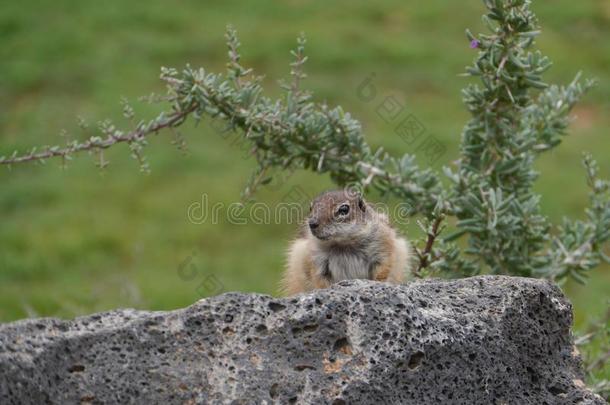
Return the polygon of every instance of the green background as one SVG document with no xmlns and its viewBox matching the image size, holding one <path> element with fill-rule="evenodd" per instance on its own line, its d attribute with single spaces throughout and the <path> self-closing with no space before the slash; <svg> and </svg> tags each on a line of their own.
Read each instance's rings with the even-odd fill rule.
<svg viewBox="0 0 610 405">
<path fill-rule="evenodd" d="M 185 1 L 30 1 L 0 3 L 0 156 L 37 145 L 63 143 L 62 129 L 69 139 L 82 139 L 94 133 L 98 121 L 108 118 L 127 130 L 132 125 L 122 118 L 119 100 L 123 96 L 131 100 L 138 116 L 152 117 L 159 107 L 137 102 L 138 96 L 165 91 L 158 78 L 160 66 L 183 67 L 186 63 L 221 72 L 226 64 L 224 29 L 229 22 L 239 31 L 245 64 L 264 76 L 269 95 L 279 94 L 278 80 L 286 77 L 296 36 L 302 31 L 308 36 L 307 88 L 314 90 L 315 100 L 341 105 L 362 121 L 370 143 L 397 155 L 416 150 L 393 133 L 394 123 L 386 123 L 376 111 L 386 97 L 394 97 L 404 105 L 404 114 L 413 114 L 448 150 L 434 165 L 437 170 L 456 159 L 461 128 L 468 118 L 459 93 L 470 79 L 458 76 L 475 55 L 464 35 L 465 28 L 481 32 L 481 1 L 448 2 L 443 0 L 415 1 Z M 190 148 L 186 157 L 171 145 L 168 133 L 153 137 L 146 153 L 152 173 L 143 175 L 124 144 L 106 152 L 111 165 L 101 173 L 92 156 L 80 156 L 62 171 L 58 161 L 49 161 L 46 166 L 28 165 L 0 170 L 0 322 L 31 316 L 72 316 L 119 307 L 133 307 L 159 310 L 183 307 L 204 296 L 221 291 L 246 291 L 275 294 L 283 266 L 284 252 L 297 227 L 292 223 L 235 225 L 222 215 L 217 223 L 194 224 L 187 219 L 187 208 L 207 195 L 209 205 L 235 203 L 254 165 L 231 135 L 224 139 L 205 122 L 196 128 L 191 121 L 181 128 Z M 543 196 L 543 211 L 557 223 L 562 215 L 581 216 L 588 197 L 580 161 L 581 151 L 589 150 L 600 163 L 605 177 L 610 173 L 610 40 L 610 2 L 599 0 L 534 2 L 543 30 L 537 45 L 556 63 L 545 79 L 567 84 L 579 70 L 600 83 L 574 111 L 576 118 L 563 145 L 542 157 L 537 164 L 542 176 L 536 187 Z M 610 285 L 608 267 L 597 268 L 586 288 L 569 281 L 563 288 L 574 303 L 577 327 L 602 314 Z M 312 196 L 331 185 L 328 179 L 308 173 L 297 173 L 256 195 L 258 200 L 273 207 L 297 187 Z M 373 73 L 377 97 L 366 103 L 357 96 L 358 85 Z M 412 239 L 422 237 L 415 223 L 400 227 Z M 77 127 L 77 116 L 87 119 L 91 128 L 84 132 Z"/>
</svg>

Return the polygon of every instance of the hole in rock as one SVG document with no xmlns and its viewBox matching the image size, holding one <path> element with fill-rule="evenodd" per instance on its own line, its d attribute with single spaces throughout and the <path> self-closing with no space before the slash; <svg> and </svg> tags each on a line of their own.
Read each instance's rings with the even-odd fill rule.
<svg viewBox="0 0 610 405">
<path fill-rule="evenodd" d="M 270 387 L 269 393 L 272 399 L 278 398 L 277 397 L 279 393 L 279 385 L 276 383 Z"/>
<path fill-rule="evenodd" d="M 305 364 L 300 364 L 302 365 L 297 365 L 294 367 L 295 371 L 303 371 L 308 369 L 315 370 L 315 367 L 311 365 Z"/>
<path fill-rule="evenodd" d="M 339 351 L 347 355 L 351 355 L 352 353 L 352 349 L 350 344 L 347 338 L 343 337 L 335 341 L 333 348 L 334 351 Z"/>
<path fill-rule="evenodd" d="M 561 394 L 565 394 L 566 392 L 567 391 L 563 388 L 559 386 L 553 386 L 549 388 L 548 387 L 548 391 L 554 395 L 556 396 Z"/>
<path fill-rule="evenodd" d="M 418 352 L 413 353 L 410 358 L 408 363 L 408 367 L 413 370 L 420 366 L 424 357 L 424 353 L 420 351 L 416 351 Z"/>
<path fill-rule="evenodd" d="M 85 370 L 85 366 L 78 364 L 72 366 L 67 370 L 71 373 L 79 372 L 83 372 Z"/>
<path fill-rule="evenodd" d="M 274 312 L 278 312 L 286 308 L 285 305 L 275 302 L 269 302 L 268 307 Z"/>
<path fill-rule="evenodd" d="M 303 327 L 304 331 L 309 332 L 313 332 L 317 330 L 318 328 L 318 324 L 311 324 Z"/>
</svg>

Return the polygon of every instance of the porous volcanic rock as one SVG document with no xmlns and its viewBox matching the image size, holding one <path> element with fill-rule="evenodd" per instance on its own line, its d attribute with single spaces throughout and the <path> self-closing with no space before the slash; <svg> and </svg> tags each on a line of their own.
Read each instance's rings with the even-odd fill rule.
<svg viewBox="0 0 610 405">
<path fill-rule="evenodd" d="M 570 328 L 572 321 L 571 305 L 558 288 L 548 282 L 535 279 L 483 276 L 453 281 L 431 280 L 411 282 L 401 286 L 358 280 L 341 282 L 332 288 L 283 299 L 257 294 L 229 293 L 199 301 L 188 308 L 166 312 L 119 310 L 69 320 L 33 319 L 0 325 L 0 404 L 140 404 L 234 404 L 291 403 L 318 404 L 602 404 L 606 402 L 583 386 L 579 357 L 574 351 Z"/>
</svg>

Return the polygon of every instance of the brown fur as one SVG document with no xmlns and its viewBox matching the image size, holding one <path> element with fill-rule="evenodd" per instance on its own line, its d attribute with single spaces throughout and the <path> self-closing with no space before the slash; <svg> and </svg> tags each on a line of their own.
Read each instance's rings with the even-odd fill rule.
<svg viewBox="0 0 610 405">
<path fill-rule="evenodd" d="M 410 256 L 408 244 L 405 239 L 401 238 L 391 226 L 386 216 L 376 211 L 358 196 L 349 195 L 341 191 L 332 191 L 321 195 L 313 201 L 309 221 L 319 225 L 312 230 L 305 224 L 292 244 L 288 252 L 288 260 L 282 283 L 282 290 L 287 296 L 316 289 L 330 287 L 333 276 L 344 278 L 369 278 L 377 281 L 399 283 L 404 281 Z M 339 268 L 336 274 L 331 271 L 331 278 L 318 263 L 330 263 L 325 255 L 332 255 L 333 248 L 341 252 L 348 251 L 358 259 L 344 259 L 338 262 L 335 255 L 333 270 L 337 270 L 337 263 L 346 263 L 347 269 Z M 364 256 L 364 263 L 370 263 L 371 268 L 368 277 L 352 276 Z M 337 216 L 337 208 L 348 203 L 351 208 L 349 214 Z M 362 274 L 362 269 L 356 272 Z"/>
</svg>

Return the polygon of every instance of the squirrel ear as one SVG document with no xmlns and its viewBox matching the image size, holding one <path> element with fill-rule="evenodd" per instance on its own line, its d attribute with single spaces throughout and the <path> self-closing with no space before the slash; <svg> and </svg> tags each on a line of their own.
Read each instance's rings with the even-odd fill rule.
<svg viewBox="0 0 610 405">
<path fill-rule="evenodd" d="M 366 211 L 366 205 L 362 197 L 363 196 L 359 196 L 358 201 L 358 205 L 360 209 L 364 212 Z"/>
</svg>

